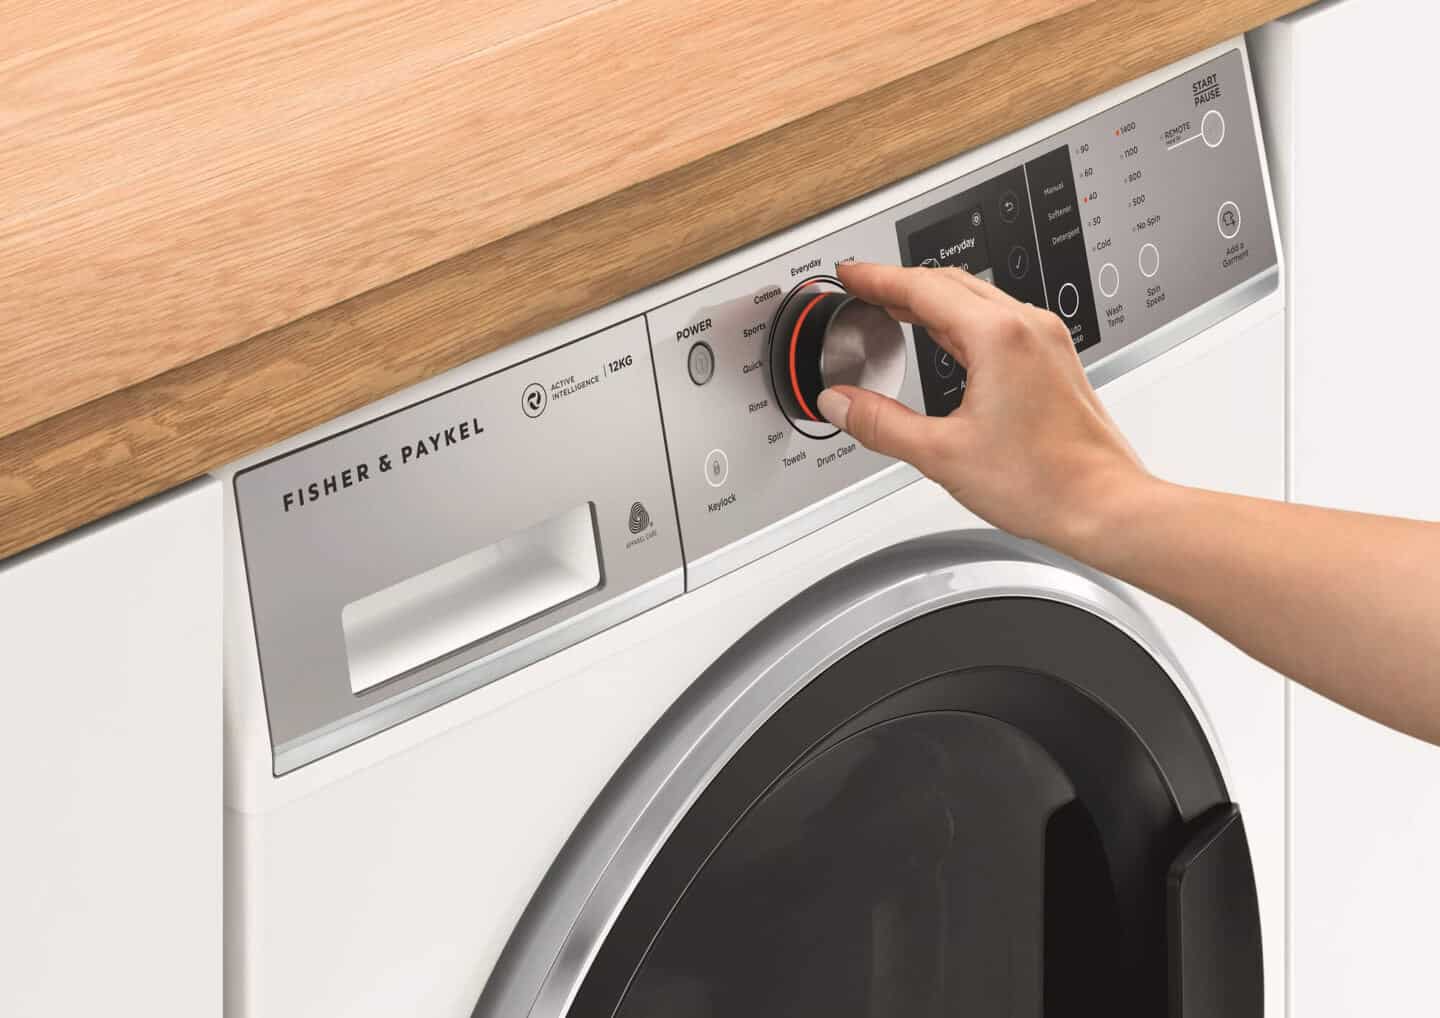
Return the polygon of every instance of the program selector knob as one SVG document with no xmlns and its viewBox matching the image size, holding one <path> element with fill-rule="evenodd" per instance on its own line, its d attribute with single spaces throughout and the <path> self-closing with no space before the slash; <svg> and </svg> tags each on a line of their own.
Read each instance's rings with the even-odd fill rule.
<svg viewBox="0 0 1440 1018">
<path fill-rule="evenodd" d="M 817 405 L 818 395 L 828 386 L 840 384 L 855 385 L 898 399 L 907 369 L 904 336 L 900 326 L 884 309 L 849 295 L 836 280 L 824 277 L 800 283 L 782 302 L 771 328 L 771 379 L 780 409 L 796 428 L 809 437 L 821 438 L 833 436 L 837 431 L 820 416 Z"/>
</svg>

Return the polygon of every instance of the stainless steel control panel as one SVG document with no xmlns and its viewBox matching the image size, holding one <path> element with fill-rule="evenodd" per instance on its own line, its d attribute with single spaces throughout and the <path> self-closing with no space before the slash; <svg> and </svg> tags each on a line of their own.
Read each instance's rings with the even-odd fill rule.
<svg viewBox="0 0 1440 1018">
<path fill-rule="evenodd" d="M 866 486 L 856 496 L 866 500 L 916 477 L 912 470 L 872 453 L 826 424 L 792 423 L 778 408 L 768 354 L 775 311 L 787 293 L 804 280 L 833 274 L 837 262 L 853 258 L 897 263 L 899 253 L 891 220 L 876 217 L 649 312 L 650 333 L 691 585 L 701 585 L 797 535 L 783 524 L 797 513 L 796 526 L 807 531 L 855 505 L 855 497 L 816 508 L 815 504 L 862 483 L 880 471 L 891 475 Z M 913 369 L 906 372 L 899 398 L 913 406 L 920 406 L 920 381 Z M 715 363 L 712 377 L 698 384 L 691 363 L 698 348 Z"/>
<path fill-rule="evenodd" d="M 1243 56 L 1234 50 L 975 174 L 971 174 L 897 210 L 905 264 L 918 265 L 938 256 L 955 237 L 976 234 L 981 245 L 1009 219 L 1020 229 L 1016 241 L 988 245 L 996 285 L 1051 309 L 1065 320 L 1096 385 L 1143 359 L 1125 349 L 1254 278 L 1275 269 L 1278 262 Z M 955 383 L 937 378 L 932 346 L 921 341 L 918 364 L 926 376 L 927 405 L 932 412 L 948 412 L 953 402 L 935 398 Z M 977 210 L 985 225 L 979 230 L 968 229 Z M 951 230 L 932 224 L 948 212 Z M 1014 185 L 997 189 L 992 184 L 1008 177 Z"/>
<path fill-rule="evenodd" d="M 806 279 L 832 274 L 840 260 L 961 266 L 1030 303 L 1046 306 L 1065 319 L 1093 381 L 1099 383 L 1197 332 L 1208 320 L 1181 321 L 1212 301 L 1215 314 L 1229 313 L 1218 299 L 1257 277 L 1274 277 L 1277 258 L 1243 58 L 1236 49 L 1085 121 L 973 172 L 656 309 L 647 315 L 692 588 L 912 477 L 821 424 L 792 426 L 777 409 L 767 363 L 774 307 Z M 935 415 L 952 411 L 963 399 L 964 370 L 922 332 L 905 326 L 912 343 L 900 400 Z M 696 375 L 696 356 L 715 370 Z M 801 511 L 811 526 L 796 526 Z"/>
<path fill-rule="evenodd" d="M 681 592 L 680 546 L 644 322 L 633 319 L 520 364 L 238 473 L 233 480 L 277 774 L 283 773 L 537 659 Z"/>
<path fill-rule="evenodd" d="M 846 259 L 962 267 L 1064 319 L 1093 381 L 1102 382 L 1182 341 L 1277 286 L 1277 254 L 1244 60 L 1236 48 L 985 166 L 918 193 L 914 183 L 897 185 L 889 207 L 868 198 L 864 215 L 836 214 L 797 247 L 748 263 L 738 254 L 724 278 L 711 266 L 662 287 L 665 297 L 630 299 L 600 330 L 498 372 L 236 472 L 234 490 L 277 774 L 283 773 L 494 679 L 744 564 L 916 478 L 914 470 L 869 452 L 810 412 L 824 366 L 795 364 L 807 305 L 837 309 L 835 267 Z M 887 386 L 903 403 L 932 414 L 951 412 L 964 397 L 965 371 L 919 329 L 891 330 L 885 345 L 850 336 L 846 355 L 872 364 L 883 345 Z"/>
</svg>

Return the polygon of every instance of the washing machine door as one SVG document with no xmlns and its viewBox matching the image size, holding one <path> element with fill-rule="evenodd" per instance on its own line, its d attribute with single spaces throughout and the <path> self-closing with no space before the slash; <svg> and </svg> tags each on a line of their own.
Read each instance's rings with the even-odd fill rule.
<svg viewBox="0 0 1440 1018">
<path fill-rule="evenodd" d="M 556 866 L 477 1008 L 477 1014 L 567 1015 L 571 1018 L 749 1018 L 753 1016 L 1144 1016 L 1253 1018 L 1263 1012 L 1258 906 L 1243 825 L 1179 671 L 1137 612 L 1103 581 L 991 535 L 953 535 L 900 546 L 838 574 L 746 637 L 666 718 L 617 777 Z M 715 727 L 739 733 L 716 759 Z M 569 916 L 568 936 L 542 930 Z"/>
</svg>

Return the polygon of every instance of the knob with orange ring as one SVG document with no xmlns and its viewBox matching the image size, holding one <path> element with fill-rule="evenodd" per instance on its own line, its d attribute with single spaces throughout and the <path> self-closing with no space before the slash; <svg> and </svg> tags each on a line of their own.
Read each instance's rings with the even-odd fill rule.
<svg viewBox="0 0 1440 1018">
<path fill-rule="evenodd" d="M 819 394 L 826 386 L 838 384 L 859 385 L 898 398 L 905 373 L 906 355 L 901 327 L 883 310 L 849 295 L 834 278 L 822 276 L 804 280 L 784 298 L 770 326 L 770 374 L 778 405 L 794 427 L 809 438 L 829 438 L 838 431 L 820 416 L 817 404 Z"/>
</svg>

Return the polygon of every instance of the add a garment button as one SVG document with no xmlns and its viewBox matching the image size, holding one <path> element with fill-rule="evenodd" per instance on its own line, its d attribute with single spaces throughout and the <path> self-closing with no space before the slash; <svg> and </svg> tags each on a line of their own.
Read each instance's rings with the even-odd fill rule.
<svg viewBox="0 0 1440 1018">
<path fill-rule="evenodd" d="M 1221 235 L 1226 239 L 1232 239 L 1238 234 L 1241 224 L 1241 215 L 1238 207 L 1234 201 L 1226 201 L 1219 208 L 1217 215 L 1217 226 Z"/>
<path fill-rule="evenodd" d="M 704 466 L 705 479 L 711 487 L 720 487 L 725 483 L 728 477 L 728 458 L 723 450 L 716 448 L 707 455 Z"/>
</svg>

